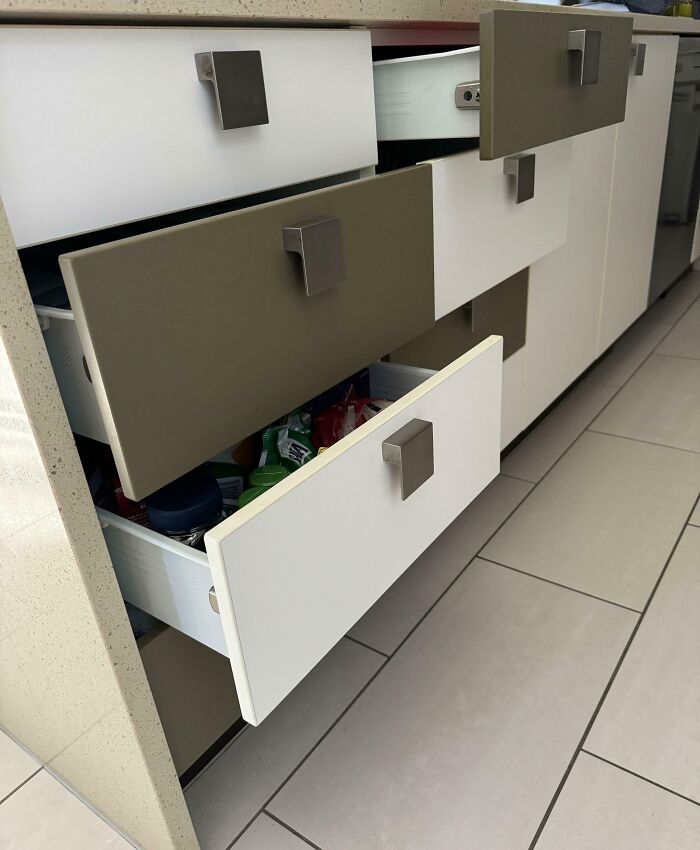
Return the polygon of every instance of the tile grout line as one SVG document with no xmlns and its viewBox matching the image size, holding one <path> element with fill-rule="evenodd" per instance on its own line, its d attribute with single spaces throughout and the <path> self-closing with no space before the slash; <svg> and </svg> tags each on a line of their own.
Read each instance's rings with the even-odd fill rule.
<svg viewBox="0 0 700 850">
<path fill-rule="evenodd" d="M 700 452 L 692 449 L 683 448 L 678 446 L 673 446 L 666 444 L 620 434 L 616 434 L 609 432 L 599 430 L 589 426 L 585 429 L 589 432 L 640 443 L 647 445 L 661 447 L 672 450 L 686 453 L 696 455 L 700 454 Z"/>
<path fill-rule="evenodd" d="M 581 752 L 624 772 L 644 782 L 691 803 L 696 806 L 700 806 L 700 802 L 684 795 L 653 780 L 629 769 L 617 763 L 603 757 L 585 748 L 581 748 Z"/>
<path fill-rule="evenodd" d="M 291 827 L 278 817 L 265 809 L 263 808 L 262 813 L 300 839 L 310 847 L 314 848 L 314 850 L 322 850 L 322 848 Z"/>
<path fill-rule="evenodd" d="M 369 644 L 363 642 L 354 637 L 350 636 L 350 633 L 343 636 L 349 640 L 375 653 L 380 655 L 386 659 L 389 659 L 391 656 L 387 653 L 369 645 Z"/>
<path fill-rule="evenodd" d="M 700 360 L 700 357 L 689 355 L 683 355 L 675 353 L 661 352 L 655 349 L 654 353 L 658 356 L 686 360 L 696 361 Z"/>
<path fill-rule="evenodd" d="M 547 808 L 527 850 L 534 850 L 571 772 L 578 756 L 598 716 L 640 627 L 662 581 L 684 533 L 693 509 L 689 513 L 656 581 L 644 607 L 617 662 L 589 721 Z"/>
<path fill-rule="evenodd" d="M 230 850 L 260 814 L 264 812 L 269 815 L 267 807 L 284 786 L 299 770 L 317 748 L 325 739 L 386 666 L 390 659 L 386 658 L 375 672 L 345 708 L 296 766 L 266 800 L 227 846 L 223 850 Z"/>
<path fill-rule="evenodd" d="M 534 485 L 539 482 L 516 476 L 510 473 L 505 473 L 500 470 L 499 475 L 518 481 L 529 484 Z"/>
<path fill-rule="evenodd" d="M 0 799 L 0 806 L 4 803 L 10 798 L 18 791 L 22 788 L 32 779 L 36 776 L 44 769 L 43 766 L 41 766 L 31 774 L 5 796 Z"/>
<path fill-rule="evenodd" d="M 484 561 L 503 568 L 507 569 L 524 576 L 547 583 L 560 588 L 606 604 L 611 605 L 638 615 L 642 613 L 640 610 L 587 592 L 526 571 L 500 562 L 484 556 L 476 556 Z"/>
</svg>

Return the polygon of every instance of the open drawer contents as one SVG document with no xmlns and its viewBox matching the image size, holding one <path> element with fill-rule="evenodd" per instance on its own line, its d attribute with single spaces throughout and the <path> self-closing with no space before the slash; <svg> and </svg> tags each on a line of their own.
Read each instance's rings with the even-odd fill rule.
<svg viewBox="0 0 700 850">
<path fill-rule="evenodd" d="M 331 445 L 319 453 L 315 447 L 295 471 L 279 472 L 275 486 L 267 486 L 204 534 L 205 552 L 110 511 L 97 509 L 124 598 L 132 604 L 230 658 L 243 717 L 256 725 L 276 706 L 499 471 L 502 338 L 489 337 L 439 372 L 383 362 L 369 366 L 369 391 L 365 406 L 329 405 L 311 423 L 311 440 L 325 432 Z M 356 426 L 334 443 L 347 425 L 348 413 Z M 279 453 L 283 438 L 267 444 Z M 309 433 L 293 435 L 303 447 Z M 289 457 L 276 457 L 282 470 Z M 247 472 L 249 486 L 258 468 Z"/>
</svg>

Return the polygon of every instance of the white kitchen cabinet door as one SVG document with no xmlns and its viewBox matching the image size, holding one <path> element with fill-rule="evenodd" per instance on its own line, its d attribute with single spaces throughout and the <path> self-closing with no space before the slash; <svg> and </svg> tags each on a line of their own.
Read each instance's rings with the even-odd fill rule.
<svg viewBox="0 0 700 850">
<path fill-rule="evenodd" d="M 597 350 L 602 354 L 645 309 L 647 305 L 655 233 L 678 44 L 678 36 L 656 36 L 638 35 L 633 41 L 646 44 L 646 58 L 643 75 L 636 76 L 631 61 L 625 121 L 618 126 L 614 163 L 606 265 Z"/>
<path fill-rule="evenodd" d="M 609 126 L 575 137 L 573 141 L 568 239 L 564 245 L 531 265 L 529 276 L 527 342 L 523 419 L 526 427 L 573 381 L 594 361 L 596 352 L 600 304 L 603 285 L 613 163 L 617 127 Z"/>
</svg>

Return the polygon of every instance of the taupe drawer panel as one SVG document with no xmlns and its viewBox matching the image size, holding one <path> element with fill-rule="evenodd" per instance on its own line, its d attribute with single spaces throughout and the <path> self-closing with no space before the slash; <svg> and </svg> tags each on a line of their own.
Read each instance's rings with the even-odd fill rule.
<svg viewBox="0 0 700 850">
<path fill-rule="evenodd" d="M 439 370 L 494 333 L 503 337 L 503 356 L 505 360 L 525 345 L 526 340 L 529 269 L 526 268 L 485 292 L 466 305 L 451 312 L 439 320 L 429 330 L 392 352 L 388 359 L 394 363 Z"/>
<path fill-rule="evenodd" d="M 434 322 L 431 169 L 425 165 L 320 191 L 65 255 L 60 260 L 78 331 L 125 493 L 138 500 L 426 329 Z M 320 217 L 339 220 L 342 261 L 332 273 L 343 278 L 336 287 L 308 297 L 300 257 L 283 246 L 283 228 Z"/>
<path fill-rule="evenodd" d="M 480 73 L 481 95 L 480 122 L 480 147 L 482 159 L 493 159 L 624 120 L 628 76 L 631 59 L 632 16 L 619 18 L 562 12 L 497 9 L 482 13 L 480 20 Z M 590 43 L 600 32 L 599 57 L 597 64 L 597 83 L 580 85 L 581 53 L 569 49 L 569 35 L 576 31 L 586 31 L 590 50 L 596 47 Z"/>
</svg>

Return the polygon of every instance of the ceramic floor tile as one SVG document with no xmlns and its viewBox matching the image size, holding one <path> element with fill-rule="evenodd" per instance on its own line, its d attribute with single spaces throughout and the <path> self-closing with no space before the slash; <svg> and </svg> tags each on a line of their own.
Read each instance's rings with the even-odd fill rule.
<svg viewBox="0 0 700 850">
<path fill-rule="evenodd" d="M 350 636 L 386 654 L 392 654 L 431 606 L 519 503 L 523 500 L 531 488 L 530 484 L 500 475 L 483 492 L 397 581 L 352 629 Z"/>
<path fill-rule="evenodd" d="M 593 595 L 639 610 L 643 608 L 685 522 L 700 488 L 700 456 L 663 447 L 589 432 L 585 432 L 522 504 L 482 551 L 484 557 Z"/>
<path fill-rule="evenodd" d="M 133 850 L 133 846 L 117 833 L 104 821 L 54 778 L 42 770 L 0 805 L 0 847 L 6 850 L 75 850 L 82 847 L 91 850 Z"/>
<path fill-rule="evenodd" d="M 539 481 L 607 403 L 617 391 L 615 387 L 587 377 L 549 413 L 545 419 L 504 459 L 501 469 L 503 473 L 534 482 Z"/>
<path fill-rule="evenodd" d="M 40 764 L 16 743 L 4 732 L 0 729 L 0 801 L 6 797 L 40 768 Z"/>
<path fill-rule="evenodd" d="M 652 316 L 644 315 L 618 340 L 610 351 L 592 371 L 591 375 L 599 382 L 621 387 L 627 381 L 670 330 L 670 324 L 656 322 Z"/>
<path fill-rule="evenodd" d="M 235 844 L 235 850 L 309 850 L 309 845 L 271 818 L 261 813 L 252 824 Z"/>
<path fill-rule="evenodd" d="M 587 740 L 587 749 L 685 796 L 700 801 L 700 722 L 700 678 L 697 673 L 700 647 L 700 528 L 688 525 Z"/>
<path fill-rule="evenodd" d="M 655 321 L 675 324 L 682 316 L 688 308 L 700 295 L 700 272 L 691 272 L 674 286 L 665 297 L 658 300 L 649 309 L 647 315 Z"/>
<path fill-rule="evenodd" d="M 700 358 L 700 301 L 696 301 L 694 305 L 689 309 L 658 347 L 656 351 L 660 353 L 685 357 Z"/>
<path fill-rule="evenodd" d="M 527 848 L 637 620 L 632 613 L 476 559 L 267 808 L 297 831 L 326 850 L 454 850 L 458 847 L 509 850 Z"/>
<path fill-rule="evenodd" d="M 700 360 L 653 354 L 590 426 L 593 430 L 693 451 L 700 453 Z"/>
<path fill-rule="evenodd" d="M 317 742 L 382 664 L 384 659 L 376 653 L 344 638 L 272 714 L 258 727 L 247 727 L 184 792 L 202 850 L 224 850 L 255 816 L 268 799 Z"/>
<path fill-rule="evenodd" d="M 582 752 L 578 757 L 536 846 L 536 850 L 657 850 L 696 850 L 700 845 L 700 807 Z"/>
</svg>

